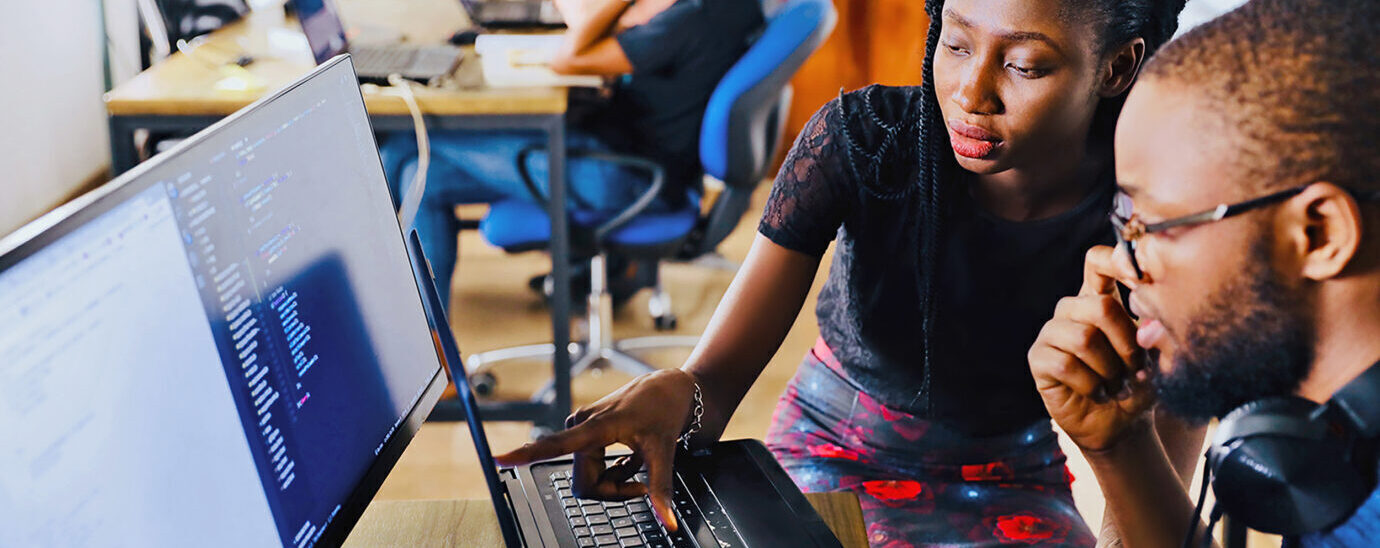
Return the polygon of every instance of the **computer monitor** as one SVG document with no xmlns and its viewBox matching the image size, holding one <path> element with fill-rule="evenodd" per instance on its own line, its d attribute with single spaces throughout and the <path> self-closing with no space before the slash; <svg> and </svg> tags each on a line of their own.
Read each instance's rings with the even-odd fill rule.
<svg viewBox="0 0 1380 548">
<path fill-rule="evenodd" d="M 351 63 L 344 56 L 321 66 L 309 76 L 212 127 L 96 191 L 0 240 L 0 458 L 0 546 L 304 546 L 340 544 L 436 401 L 446 382 Z"/>
</svg>

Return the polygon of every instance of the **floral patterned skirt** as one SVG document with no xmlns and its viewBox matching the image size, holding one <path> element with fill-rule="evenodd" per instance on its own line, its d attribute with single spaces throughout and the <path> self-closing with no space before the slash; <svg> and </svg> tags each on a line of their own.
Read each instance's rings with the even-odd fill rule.
<svg viewBox="0 0 1380 548">
<path fill-rule="evenodd" d="M 1070 488 L 1072 477 L 1047 418 L 1013 434 L 976 438 L 883 405 L 850 383 L 822 339 L 807 357 L 777 405 L 766 443 L 798 486 L 805 492 L 852 491 L 858 494 L 865 517 L 870 544 L 875 548 L 899 548 L 915 546 L 1095 546 L 1095 538 L 1075 507 Z"/>
</svg>

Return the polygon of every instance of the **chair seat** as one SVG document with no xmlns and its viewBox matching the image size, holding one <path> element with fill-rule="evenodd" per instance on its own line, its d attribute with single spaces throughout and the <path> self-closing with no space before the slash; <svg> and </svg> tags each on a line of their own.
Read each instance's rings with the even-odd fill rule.
<svg viewBox="0 0 1380 548">
<path fill-rule="evenodd" d="M 527 200 L 507 200 L 492 204 L 488 213 L 480 223 L 479 230 L 486 241 L 495 246 L 505 249 L 528 248 L 546 243 L 551 239 L 551 227 L 549 218 L 541 205 Z M 699 216 L 698 200 L 691 199 L 683 208 L 672 211 L 650 212 L 641 214 L 608 236 L 603 243 L 630 246 L 663 244 L 685 237 L 694 228 Z M 571 222 L 580 227 L 592 229 L 612 218 L 617 212 L 602 212 L 583 210 L 571 210 L 569 217 Z"/>
</svg>

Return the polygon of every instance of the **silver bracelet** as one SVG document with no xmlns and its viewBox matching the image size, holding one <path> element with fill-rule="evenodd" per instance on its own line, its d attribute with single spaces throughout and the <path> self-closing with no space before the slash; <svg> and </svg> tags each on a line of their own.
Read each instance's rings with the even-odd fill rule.
<svg viewBox="0 0 1380 548">
<path fill-rule="evenodd" d="M 701 430 L 704 408 L 701 389 L 698 382 L 693 381 L 694 391 L 693 398 L 694 406 L 690 423 L 684 432 L 679 436 L 678 441 L 686 451 L 690 451 L 690 444 L 692 436 Z"/>
</svg>

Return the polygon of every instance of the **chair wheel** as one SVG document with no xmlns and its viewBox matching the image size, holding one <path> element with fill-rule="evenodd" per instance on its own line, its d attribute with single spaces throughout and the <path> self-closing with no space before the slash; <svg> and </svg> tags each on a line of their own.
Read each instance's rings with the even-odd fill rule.
<svg viewBox="0 0 1380 548">
<path fill-rule="evenodd" d="M 481 372 L 470 375 L 468 379 L 471 386 L 475 393 L 481 396 L 489 396 L 493 394 L 496 386 L 497 380 L 493 374 L 488 372 Z"/>
<path fill-rule="evenodd" d="M 676 329 L 678 323 L 675 315 L 667 314 L 669 315 L 658 316 L 654 317 L 654 326 L 657 331 L 670 331 Z"/>
</svg>

